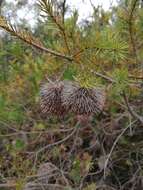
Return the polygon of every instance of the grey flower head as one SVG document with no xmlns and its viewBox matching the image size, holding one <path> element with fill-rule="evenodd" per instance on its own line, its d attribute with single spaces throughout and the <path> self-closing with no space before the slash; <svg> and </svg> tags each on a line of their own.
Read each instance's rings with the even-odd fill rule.
<svg viewBox="0 0 143 190">
<path fill-rule="evenodd" d="M 41 108 L 42 112 L 47 114 L 50 115 L 50 114 L 55 115 L 61 115 L 65 112 L 65 108 L 62 104 L 61 98 L 61 94 L 64 86 L 64 84 L 65 83 L 61 82 L 55 81 L 57 82 L 52 82 L 45 84 L 41 87 L 40 94 L 40 100 Z"/>
<path fill-rule="evenodd" d="M 105 94 L 103 90 L 98 88 L 89 89 L 81 87 L 78 84 L 74 83 L 68 83 L 64 85 L 64 88 L 62 94 L 62 101 L 64 106 L 71 112 L 73 112 L 80 115 L 85 115 L 96 114 L 100 113 L 103 109 L 105 102 Z"/>
</svg>

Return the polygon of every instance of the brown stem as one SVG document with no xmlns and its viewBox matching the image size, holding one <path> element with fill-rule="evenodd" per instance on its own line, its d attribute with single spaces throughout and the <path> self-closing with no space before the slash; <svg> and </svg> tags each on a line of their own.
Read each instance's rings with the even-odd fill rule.
<svg viewBox="0 0 143 190">
<path fill-rule="evenodd" d="M 134 3 L 133 3 L 129 17 L 129 20 L 128 25 L 129 23 L 129 28 L 130 40 L 132 45 L 133 51 L 136 61 L 137 64 L 139 62 L 137 54 L 136 43 L 135 42 L 133 28 L 133 18 L 135 10 L 138 0 L 134 0 Z"/>
<path fill-rule="evenodd" d="M 65 59 L 69 61 L 73 61 L 73 58 L 70 56 L 65 55 L 50 49 L 43 46 L 42 44 L 34 42 L 34 40 L 30 39 L 28 39 L 20 34 L 19 32 L 15 32 L 12 28 L 5 26 L 1 25 L 0 27 L 8 32 L 14 36 L 18 37 L 19 39 L 29 44 L 29 45 L 33 45 L 32 46 L 37 48 L 38 49 L 47 53 L 50 53 L 52 55 L 57 56 L 61 58 Z"/>
<path fill-rule="evenodd" d="M 66 0 L 64 0 L 63 4 L 62 8 L 63 7 L 62 13 L 62 17 L 63 27 L 62 24 L 59 23 L 56 18 L 50 10 L 49 12 L 47 7 L 47 11 L 53 21 L 57 26 L 59 28 L 60 32 L 63 37 L 66 48 L 68 52 L 69 53 L 70 53 L 70 49 L 68 45 L 66 31 L 65 33 L 64 23 L 65 9 Z"/>
<path fill-rule="evenodd" d="M 136 119 L 143 125 L 143 117 L 137 114 L 131 107 L 128 101 L 127 95 L 126 94 L 124 90 L 123 95 L 123 97 L 129 112 L 133 118 L 134 117 Z"/>
</svg>

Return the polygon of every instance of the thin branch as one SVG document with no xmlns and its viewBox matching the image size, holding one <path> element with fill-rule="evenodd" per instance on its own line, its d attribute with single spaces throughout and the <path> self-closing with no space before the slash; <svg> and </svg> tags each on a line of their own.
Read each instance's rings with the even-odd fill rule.
<svg viewBox="0 0 143 190">
<path fill-rule="evenodd" d="M 58 141 L 52 144 L 49 144 L 43 147 L 39 150 L 35 153 L 38 154 L 46 150 L 47 149 L 52 147 L 63 143 L 69 139 L 74 135 L 77 130 L 77 127 L 75 127 L 73 131 L 67 136 L 65 138 Z M 78 124 L 77 123 L 77 125 L 78 125 Z"/>
<path fill-rule="evenodd" d="M 7 134 L 0 134 L 0 137 L 8 137 L 20 135 L 22 134 L 27 135 L 39 134 L 54 133 L 59 133 L 57 132 L 61 133 L 65 133 L 69 132 L 73 130 L 73 128 L 68 128 L 70 129 L 56 129 L 43 131 L 39 130 L 40 131 L 28 131 L 30 132 L 26 131 L 20 131 L 16 130 L 19 132 L 15 132 Z"/>
<path fill-rule="evenodd" d="M 32 183 L 27 184 L 30 185 L 27 187 L 32 187 L 30 188 L 35 187 L 40 188 L 41 186 L 44 187 L 48 187 L 51 188 L 49 187 L 53 188 L 57 188 L 62 189 L 60 188 L 65 189 L 66 187 L 59 184 L 47 184 L 49 183 L 46 184 Z M 16 184 L 12 183 L 14 184 L 6 183 L 4 184 L 0 184 L 0 188 L 14 188 L 18 185 Z"/>
<path fill-rule="evenodd" d="M 95 46 L 93 47 L 85 47 L 85 48 L 80 50 L 73 55 L 74 58 L 75 56 L 75 58 L 84 53 L 87 51 L 93 50 L 94 51 L 98 51 L 98 53 L 101 51 L 113 51 L 113 52 L 117 50 L 116 48 L 112 48 L 102 47 Z"/>
<path fill-rule="evenodd" d="M 0 184 L 0 188 L 15 188 L 16 186 L 16 184 L 12 183 L 3 183 L 5 184 Z"/>
<path fill-rule="evenodd" d="M 48 0 L 49 1 L 45 0 L 40 0 L 39 3 L 39 5 L 41 9 L 41 11 L 45 12 L 55 24 L 59 30 L 61 34 L 63 37 L 64 42 L 67 50 L 70 55 L 70 49 L 68 45 L 67 35 L 66 34 L 64 24 L 64 18 L 65 12 L 66 0 L 63 1 L 62 6 L 63 10 L 60 13 L 60 15 L 62 22 L 58 20 L 61 20 L 57 18 L 59 18 L 59 14 L 58 16 L 55 14 L 59 13 L 58 9 L 57 4 L 53 2 Z"/>
<path fill-rule="evenodd" d="M 63 27 L 61 29 L 61 33 L 62 33 L 66 48 L 69 54 L 70 54 L 70 48 L 68 44 L 67 35 L 65 29 L 65 20 L 66 6 L 66 0 L 64 0 L 62 4 L 62 21 Z"/>
<path fill-rule="evenodd" d="M 129 75 L 129 78 L 139 80 L 143 80 L 143 76 L 139 76 Z"/>
<path fill-rule="evenodd" d="M 92 71 L 92 73 L 99 77 L 103 78 L 104 79 L 109 82 L 114 83 L 115 83 L 117 82 L 113 79 L 107 76 L 102 74 L 95 71 Z"/>
<path fill-rule="evenodd" d="M 134 2 L 131 8 L 131 12 L 130 12 L 128 24 L 129 24 L 129 30 L 130 38 L 133 50 L 134 56 L 135 54 L 136 62 L 137 64 L 139 62 L 137 54 L 136 44 L 134 38 L 134 34 L 135 36 L 133 29 L 133 18 L 135 10 L 138 0 L 134 0 Z"/>
<path fill-rule="evenodd" d="M 58 16 L 56 15 L 60 12 L 57 10 L 57 4 L 55 4 L 54 0 L 52 3 L 52 0 L 39 0 L 38 4 L 41 10 L 42 11 L 48 15 L 53 22 L 59 29 L 59 30 L 63 30 L 63 27 L 59 21 L 58 18 L 59 14 Z"/>
<path fill-rule="evenodd" d="M 115 149 L 116 146 L 118 142 L 122 136 L 127 130 L 127 129 L 131 128 L 129 127 L 138 121 L 136 120 L 131 123 L 125 128 L 123 130 L 119 135 L 114 142 L 112 147 L 108 155 L 104 165 L 104 179 L 106 179 L 106 171 L 109 161 L 114 149 Z"/>
<path fill-rule="evenodd" d="M 35 159 L 33 168 L 35 168 L 37 161 L 39 153 L 40 153 L 50 148 L 61 144 L 65 142 L 71 138 L 76 132 L 78 128 L 77 128 L 79 124 L 79 123 L 78 121 L 75 127 L 72 132 L 63 139 L 60 140 L 54 143 L 50 144 L 47 145 L 38 150 L 35 154 L 36 159 L 35 157 Z"/>
<path fill-rule="evenodd" d="M 63 0 L 62 7 L 62 16 L 63 26 L 65 23 L 65 19 L 66 7 L 66 0 Z"/>
<path fill-rule="evenodd" d="M 128 101 L 128 99 L 125 92 L 123 92 L 123 97 L 129 112 L 132 116 L 133 117 L 136 119 L 143 125 L 143 117 L 137 114 L 131 107 Z"/>
<path fill-rule="evenodd" d="M 96 8 L 92 1 L 93 0 L 89 0 L 91 6 L 94 12 L 96 9 Z"/>
</svg>

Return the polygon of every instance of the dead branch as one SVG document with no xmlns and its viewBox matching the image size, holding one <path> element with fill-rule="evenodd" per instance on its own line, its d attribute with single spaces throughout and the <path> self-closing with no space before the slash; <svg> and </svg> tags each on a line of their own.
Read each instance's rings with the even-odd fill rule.
<svg viewBox="0 0 143 190">
<path fill-rule="evenodd" d="M 129 124 L 126 128 L 125 127 L 119 135 L 114 142 L 112 147 L 108 155 L 104 165 L 104 179 L 106 179 L 106 171 L 109 161 L 114 150 L 118 142 L 122 136 L 130 127 L 132 125 L 138 121 L 136 120 L 133 121 L 133 122 Z"/>
<path fill-rule="evenodd" d="M 133 118 L 134 117 L 136 119 L 143 125 L 143 117 L 139 115 L 133 110 L 128 101 L 128 100 L 127 96 L 125 92 L 123 92 L 123 96 L 124 100 L 129 112 Z"/>
</svg>

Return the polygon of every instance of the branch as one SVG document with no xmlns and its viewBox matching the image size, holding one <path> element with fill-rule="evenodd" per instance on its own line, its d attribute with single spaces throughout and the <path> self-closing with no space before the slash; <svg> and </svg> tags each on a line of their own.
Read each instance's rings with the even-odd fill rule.
<svg viewBox="0 0 143 190">
<path fill-rule="evenodd" d="M 11 34 L 11 35 L 15 36 L 21 40 L 34 47 L 40 50 L 50 54 L 67 60 L 71 62 L 74 61 L 76 62 L 75 58 L 80 54 L 85 52 L 86 51 L 90 49 L 95 49 L 99 51 L 101 50 L 101 49 L 97 47 L 87 48 L 84 49 L 79 51 L 79 52 L 72 56 L 67 56 L 53 50 L 47 48 L 43 46 L 41 42 L 25 31 L 21 31 L 17 30 L 17 28 L 12 26 L 12 25 L 7 22 L 5 18 L 1 17 L 0 18 L 0 27 Z M 115 82 L 114 80 L 109 77 L 99 73 L 95 71 L 93 73 L 98 76 L 110 82 Z M 111 52 L 111 49 L 106 48 L 103 50 L 110 50 Z M 113 48 L 112 50 L 114 50 Z"/>
<path fill-rule="evenodd" d="M 118 136 L 114 142 L 112 147 L 108 155 L 104 165 L 104 180 L 106 177 L 106 171 L 109 161 L 114 149 L 115 149 L 116 146 L 118 142 L 122 136 L 127 130 L 131 125 L 132 124 L 133 125 L 136 121 L 137 120 L 134 121 L 125 128 L 123 130 Z"/>
<path fill-rule="evenodd" d="M 95 71 L 92 71 L 92 73 L 99 77 L 100 77 L 107 81 L 112 83 L 116 83 L 117 82 L 113 79 L 107 76 L 102 74 Z"/>
<path fill-rule="evenodd" d="M 36 154 L 38 154 L 42 152 L 47 149 L 52 147 L 63 143 L 69 139 L 74 135 L 77 130 L 78 122 L 77 124 L 72 132 L 67 136 L 65 138 L 58 141 L 52 144 L 49 144 L 43 147 L 36 152 Z"/>
<path fill-rule="evenodd" d="M 65 23 L 65 19 L 66 7 L 66 0 L 63 0 L 62 7 L 62 16 L 63 26 Z"/>
<path fill-rule="evenodd" d="M 39 153 L 40 153 L 50 148 L 61 144 L 65 142 L 71 138 L 76 132 L 78 128 L 79 123 L 78 121 L 75 127 L 71 133 L 69 135 L 62 139 L 54 143 L 50 144 L 47 145 L 38 150 L 35 154 L 36 156 L 34 163 L 34 168 L 35 168 L 37 161 Z"/>
<path fill-rule="evenodd" d="M 14 184 L 10 183 L 2 183 L 4 184 L 0 184 L 0 188 L 15 188 L 16 186 L 16 184 L 12 183 Z"/>
<path fill-rule="evenodd" d="M 143 125 L 143 117 L 139 115 L 133 110 L 129 104 L 128 99 L 125 92 L 123 92 L 123 97 L 129 112 L 132 116 L 133 117 L 136 119 Z"/>
<path fill-rule="evenodd" d="M 1 28 L 9 33 L 14 36 L 25 42 L 30 45 L 37 48 L 38 49 L 45 52 L 58 57 L 65 59 L 69 61 L 72 61 L 73 60 L 71 56 L 68 56 L 55 51 L 47 48 L 43 46 L 43 45 L 39 40 L 35 38 L 29 33 L 25 31 L 21 31 L 16 28 L 16 27 L 11 25 L 11 24 L 7 22 L 5 18 L 1 17 L 0 18 L 0 28 Z"/>
<path fill-rule="evenodd" d="M 67 35 L 65 29 L 65 20 L 66 6 L 66 0 L 64 0 L 62 4 L 62 18 L 63 26 L 61 31 L 63 36 L 66 47 L 67 50 L 70 55 L 70 48 L 68 44 Z"/>
<path fill-rule="evenodd" d="M 48 184 L 41 183 L 43 184 L 38 183 L 34 183 L 30 182 L 32 183 L 29 182 L 27 185 L 27 188 L 28 186 L 30 190 L 30 188 L 33 189 L 33 187 L 42 188 L 40 189 L 45 189 L 46 187 L 50 188 L 54 188 L 65 189 L 66 187 L 59 184 L 50 184 L 46 183 Z M 0 188 L 16 188 L 17 184 L 12 184 L 7 183 L 3 184 L 0 184 Z"/>
<path fill-rule="evenodd" d="M 52 0 L 40 0 L 39 2 L 39 6 L 41 10 L 42 11 L 47 14 L 55 25 L 56 25 L 60 32 L 63 37 L 66 48 L 68 52 L 69 53 L 70 53 L 70 49 L 68 45 L 66 31 L 65 33 L 64 22 L 64 18 L 66 9 L 65 5 L 66 7 L 66 0 L 64 0 L 62 4 L 62 9 L 64 9 L 59 12 L 58 7 L 58 5 L 53 1 L 52 3 Z"/>
<path fill-rule="evenodd" d="M 129 30 L 130 38 L 133 50 L 134 56 L 135 54 L 136 62 L 137 64 L 139 62 L 138 59 L 136 45 L 135 41 L 134 36 L 135 35 L 133 31 L 133 17 L 135 10 L 138 0 L 134 0 L 134 2 L 131 8 L 131 11 L 129 16 L 129 20 L 128 25 L 129 23 Z"/>
<path fill-rule="evenodd" d="M 38 4 L 41 10 L 42 11 L 48 15 L 53 22 L 59 29 L 59 30 L 63 30 L 63 27 L 59 21 L 59 15 L 58 15 L 59 13 L 57 4 L 55 4 L 54 0 L 52 3 L 52 0 L 39 0 Z"/>
<path fill-rule="evenodd" d="M 129 75 L 129 78 L 139 80 L 143 80 L 143 76 L 139 76 Z"/>
</svg>

